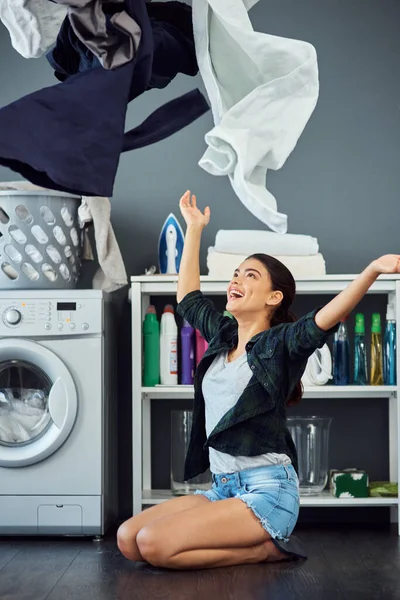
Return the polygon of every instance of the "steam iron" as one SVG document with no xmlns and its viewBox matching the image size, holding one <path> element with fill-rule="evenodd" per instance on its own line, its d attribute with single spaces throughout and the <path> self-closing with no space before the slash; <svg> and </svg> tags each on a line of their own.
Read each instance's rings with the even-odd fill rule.
<svg viewBox="0 0 400 600">
<path fill-rule="evenodd" d="M 173 213 L 170 213 L 163 225 L 160 233 L 158 247 L 159 270 L 161 274 L 178 274 L 183 251 L 184 239 L 184 233 L 179 223 Z"/>
</svg>

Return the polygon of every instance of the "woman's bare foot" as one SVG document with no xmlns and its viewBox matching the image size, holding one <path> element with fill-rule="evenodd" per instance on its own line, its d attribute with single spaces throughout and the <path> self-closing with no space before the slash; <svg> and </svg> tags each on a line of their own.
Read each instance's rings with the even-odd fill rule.
<svg viewBox="0 0 400 600">
<path fill-rule="evenodd" d="M 275 545 L 271 540 L 268 540 L 262 544 L 261 543 L 262 548 L 262 552 L 265 558 L 263 558 L 263 562 L 276 562 L 288 560 L 292 558 L 286 554 L 282 553 Z"/>
</svg>

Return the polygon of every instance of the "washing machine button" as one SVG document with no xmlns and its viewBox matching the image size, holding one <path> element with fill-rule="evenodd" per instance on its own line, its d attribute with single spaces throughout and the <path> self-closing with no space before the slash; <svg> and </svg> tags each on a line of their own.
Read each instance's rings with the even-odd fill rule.
<svg viewBox="0 0 400 600">
<path fill-rule="evenodd" d="M 45 323 L 45 324 L 44 326 L 46 330 L 50 330 L 51 328 L 51 324 L 49 323 Z"/>
<path fill-rule="evenodd" d="M 83 323 L 81 327 L 83 331 L 84 329 L 85 331 L 89 329 L 89 325 L 87 323 Z"/>
<path fill-rule="evenodd" d="M 58 323 L 57 327 L 58 327 L 59 330 L 62 330 L 63 328 L 63 324 L 62 323 Z"/>
<path fill-rule="evenodd" d="M 75 323 L 70 323 L 69 327 L 70 327 L 71 330 L 75 330 L 76 326 Z"/>
</svg>

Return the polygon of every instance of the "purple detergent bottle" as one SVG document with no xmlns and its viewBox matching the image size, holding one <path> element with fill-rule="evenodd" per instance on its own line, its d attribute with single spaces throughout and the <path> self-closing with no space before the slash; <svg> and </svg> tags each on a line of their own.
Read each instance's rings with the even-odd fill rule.
<svg viewBox="0 0 400 600">
<path fill-rule="evenodd" d="M 181 384 L 186 385 L 192 385 L 193 381 L 195 364 L 194 355 L 194 329 L 185 319 L 181 331 Z"/>
<path fill-rule="evenodd" d="M 200 331 L 196 329 L 196 366 L 199 364 L 202 359 L 204 354 L 208 347 L 208 343 L 206 341 L 201 335 Z"/>
</svg>

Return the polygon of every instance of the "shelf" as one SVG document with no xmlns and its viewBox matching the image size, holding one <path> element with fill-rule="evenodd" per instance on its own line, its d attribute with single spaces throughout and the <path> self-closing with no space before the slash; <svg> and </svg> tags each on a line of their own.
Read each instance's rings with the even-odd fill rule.
<svg viewBox="0 0 400 600">
<path fill-rule="evenodd" d="M 391 498 L 377 498 L 373 497 L 352 499 L 342 498 L 342 499 L 333 497 L 329 491 L 324 491 L 320 494 L 315 496 L 300 496 L 300 505 L 306 507 L 368 507 L 397 506 L 399 502 L 397 497 Z M 142 501 L 143 505 L 151 505 L 158 504 L 175 497 L 170 490 L 143 490 L 142 497 Z"/>
<path fill-rule="evenodd" d="M 356 278 L 356 275 L 327 275 L 323 277 L 310 277 L 296 280 L 296 289 L 297 293 L 306 294 L 337 294 L 350 284 L 350 282 Z M 176 294 L 178 275 L 159 275 L 145 276 L 131 277 L 131 283 L 141 283 L 141 293 L 155 296 L 161 295 Z M 381 275 L 376 282 L 375 281 L 367 293 L 387 294 L 396 290 L 396 281 L 400 281 L 400 276 L 390 275 Z M 208 276 L 201 276 L 201 289 L 205 294 L 214 295 L 225 294 L 229 281 L 218 279 Z"/>
<path fill-rule="evenodd" d="M 365 498 L 336 498 L 328 491 L 324 491 L 320 494 L 315 496 L 300 496 L 300 502 L 301 506 L 310 507 L 359 507 L 382 506 L 397 506 L 399 503 L 398 497 L 384 498 L 371 497 Z"/>
<path fill-rule="evenodd" d="M 321 386 L 305 387 L 304 394 L 304 398 L 388 398 L 396 395 L 397 390 L 396 386 L 337 386 L 327 385 Z M 173 399 L 177 398 L 184 399 L 189 399 L 193 398 L 193 386 L 180 385 L 176 386 L 167 386 L 141 387 L 142 394 L 145 394 L 148 398 L 169 399 Z"/>
</svg>

